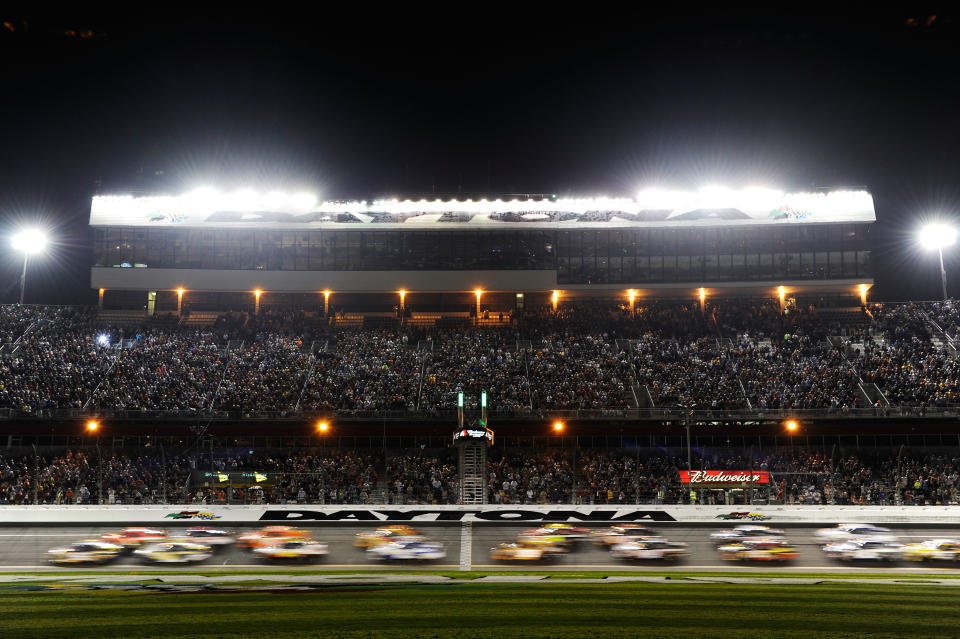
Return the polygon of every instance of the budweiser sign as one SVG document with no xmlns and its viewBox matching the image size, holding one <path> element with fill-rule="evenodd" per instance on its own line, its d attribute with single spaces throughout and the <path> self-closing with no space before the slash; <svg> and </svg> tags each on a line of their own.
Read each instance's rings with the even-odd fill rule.
<svg viewBox="0 0 960 639">
<path fill-rule="evenodd" d="M 697 471 L 679 471 L 681 483 L 698 484 L 732 484 L 737 483 L 770 484 L 769 471 L 729 470 L 699 470 Z"/>
</svg>

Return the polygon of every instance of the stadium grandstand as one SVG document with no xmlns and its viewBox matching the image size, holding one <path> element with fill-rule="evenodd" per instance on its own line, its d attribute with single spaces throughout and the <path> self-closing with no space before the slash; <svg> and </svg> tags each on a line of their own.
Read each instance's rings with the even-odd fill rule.
<svg viewBox="0 0 960 639">
<path fill-rule="evenodd" d="M 956 365 L 960 310 L 953 302 L 882 304 L 869 301 L 872 198 L 864 191 L 783 192 L 710 190 L 694 194 L 645 191 L 633 199 L 569 199 L 539 196 L 513 200 L 322 202 L 308 195 L 196 192 L 181 197 L 96 196 L 90 213 L 96 239 L 91 280 L 100 293 L 97 307 L 0 306 L 0 413 L 8 428 L 0 468 L 0 503 L 688 503 L 956 504 L 955 435 L 946 425 L 960 415 L 960 379 Z M 765 471 L 766 483 L 753 489 L 732 481 L 713 482 L 691 497 L 680 472 L 697 470 Z M 471 463 L 475 488 L 465 501 L 464 446 L 450 444 L 456 425 L 497 429 Z"/>
</svg>

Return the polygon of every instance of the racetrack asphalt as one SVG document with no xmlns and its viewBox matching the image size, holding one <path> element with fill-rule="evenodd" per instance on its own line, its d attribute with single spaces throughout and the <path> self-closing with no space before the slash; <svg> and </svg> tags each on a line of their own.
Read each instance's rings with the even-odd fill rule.
<svg viewBox="0 0 960 639">
<path fill-rule="evenodd" d="M 745 523 L 735 522 L 714 526 L 663 526 L 656 530 L 671 541 L 687 543 L 690 555 L 678 565 L 665 565 L 654 562 L 627 562 L 612 558 L 607 550 L 590 542 L 548 564 L 505 564 L 489 560 L 490 550 L 500 542 L 512 541 L 517 533 L 531 526 L 519 524 L 472 524 L 464 531 L 463 524 L 442 525 L 414 522 L 414 526 L 430 539 L 444 544 L 447 554 L 445 559 L 429 563 L 418 563 L 408 567 L 438 570 L 457 570 L 463 558 L 473 570 L 637 570 L 704 571 L 756 570 L 840 572 L 866 570 L 896 574 L 923 572 L 960 574 L 960 564 L 934 565 L 901 562 L 876 566 L 870 563 L 843 564 L 824 556 L 814 535 L 816 527 L 794 527 L 785 529 L 786 536 L 799 551 L 800 557 L 786 565 L 777 562 L 745 563 L 725 561 L 718 556 L 709 536 L 712 531 Z M 58 570 L 46 562 L 46 553 L 49 549 L 85 539 L 94 539 L 106 533 L 119 530 L 121 526 L 68 526 L 28 527 L 0 526 L 0 571 Z M 314 538 L 329 545 L 330 553 L 320 561 L 308 565 L 313 569 L 349 570 L 394 569 L 407 566 L 397 562 L 386 564 L 370 559 L 363 550 L 352 546 L 356 533 L 374 529 L 378 524 L 320 524 L 310 526 Z M 247 550 L 232 547 L 219 550 L 211 559 L 201 565 L 206 569 L 260 568 L 275 565 L 260 561 Z M 933 538 L 960 538 L 960 529 L 926 529 L 913 527 L 893 530 L 903 543 L 913 543 Z M 146 566 L 128 554 L 102 569 L 145 567 L 156 568 L 153 564 Z M 222 526 L 241 533 L 259 526 Z M 471 539 L 469 553 L 461 553 L 461 539 Z M 172 534 L 180 527 L 172 524 L 164 527 Z M 591 524 L 591 528 L 603 528 L 607 526 Z M 78 566 L 66 566 L 65 569 L 76 570 Z M 217 522 L 204 522 L 214 528 Z"/>
</svg>

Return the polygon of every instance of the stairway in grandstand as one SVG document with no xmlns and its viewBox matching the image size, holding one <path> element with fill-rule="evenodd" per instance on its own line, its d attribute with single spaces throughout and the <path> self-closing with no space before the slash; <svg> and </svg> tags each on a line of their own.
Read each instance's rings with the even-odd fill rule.
<svg viewBox="0 0 960 639">
<path fill-rule="evenodd" d="M 817 308 L 816 315 L 819 321 L 828 326 L 838 327 L 842 333 L 846 333 L 867 328 L 872 324 L 872 318 L 863 308 L 857 307 L 850 307 L 846 308 Z"/>
<path fill-rule="evenodd" d="M 460 444 L 459 463 L 459 478 L 461 503 L 467 505 L 486 504 L 486 442 L 471 441 Z"/>
</svg>

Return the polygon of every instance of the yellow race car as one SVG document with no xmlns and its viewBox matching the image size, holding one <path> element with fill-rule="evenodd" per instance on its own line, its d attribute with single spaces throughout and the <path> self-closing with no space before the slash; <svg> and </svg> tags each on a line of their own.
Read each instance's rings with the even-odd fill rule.
<svg viewBox="0 0 960 639">
<path fill-rule="evenodd" d="M 907 544 L 902 547 L 902 556 L 904 560 L 921 562 L 926 561 L 943 561 L 960 562 L 960 542 L 952 539 L 931 539 L 915 544 Z"/>
<path fill-rule="evenodd" d="M 490 557 L 493 561 L 510 562 L 533 563 L 554 561 L 566 552 L 563 548 L 546 544 L 540 545 L 532 545 L 517 543 L 501 543 L 491 550 Z"/>
<path fill-rule="evenodd" d="M 125 547 L 119 544 L 100 540 L 87 540 L 73 543 L 68 546 L 52 549 L 47 552 L 48 561 L 53 564 L 62 565 L 68 564 L 79 565 L 102 565 L 117 559 L 125 551 Z"/>
<path fill-rule="evenodd" d="M 402 538 L 408 541 L 423 541 L 425 538 L 412 527 L 404 524 L 382 526 L 373 531 L 366 531 L 357 533 L 355 537 L 353 545 L 358 548 L 368 549 Z"/>
<path fill-rule="evenodd" d="M 213 556 L 213 552 L 210 547 L 199 544 L 183 542 L 160 542 L 149 544 L 134 551 L 134 556 L 147 563 L 196 563 L 204 561 Z"/>
</svg>

